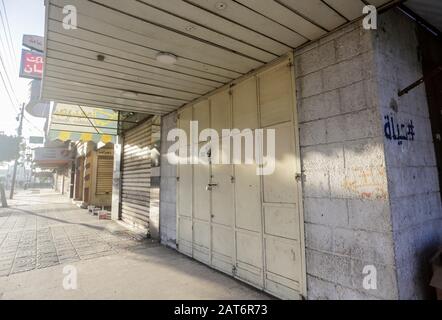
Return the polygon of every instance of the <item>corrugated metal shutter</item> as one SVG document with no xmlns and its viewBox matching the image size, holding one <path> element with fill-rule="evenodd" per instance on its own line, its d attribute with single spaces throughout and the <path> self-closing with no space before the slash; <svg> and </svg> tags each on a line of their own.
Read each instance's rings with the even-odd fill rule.
<svg viewBox="0 0 442 320">
<path fill-rule="evenodd" d="M 149 119 L 148 121 L 127 132 L 124 137 L 124 144 L 122 166 L 122 193 L 121 216 L 123 221 L 135 227 L 149 230 L 150 185 L 151 169 L 150 147 L 151 139 L 152 123 Z"/>
<path fill-rule="evenodd" d="M 112 193 L 113 173 L 113 156 L 98 156 L 97 161 L 97 176 L 96 195 L 107 195 Z"/>
</svg>

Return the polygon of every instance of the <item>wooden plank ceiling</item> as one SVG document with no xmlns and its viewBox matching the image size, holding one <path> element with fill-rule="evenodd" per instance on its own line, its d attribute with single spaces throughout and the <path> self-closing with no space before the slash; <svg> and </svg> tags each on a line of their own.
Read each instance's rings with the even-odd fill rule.
<svg viewBox="0 0 442 320">
<path fill-rule="evenodd" d="M 391 0 L 164 0 L 49 0 L 47 5 L 46 62 L 42 96 L 47 100 L 150 114 L 166 114 L 195 99 L 251 71 L 308 42 L 316 39 L 362 15 L 362 7 L 369 3 L 379 7 L 388 4 Z M 78 10 L 77 30 L 65 30 L 62 25 L 64 5 L 74 5 Z M 162 64 L 155 59 L 159 52 L 169 52 L 179 57 L 175 65 Z M 104 57 L 104 61 L 99 61 L 99 55 Z"/>
</svg>

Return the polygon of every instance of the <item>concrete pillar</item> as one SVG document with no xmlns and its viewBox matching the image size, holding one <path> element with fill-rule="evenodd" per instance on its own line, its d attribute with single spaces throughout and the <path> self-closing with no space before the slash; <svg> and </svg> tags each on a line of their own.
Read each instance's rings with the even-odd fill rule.
<svg viewBox="0 0 442 320">
<path fill-rule="evenodd" d="M 122 156 L 123 138 L 120 136 L 118 136 L 114 146 L 114 165 L 113 178 L 112 199 L 112 203 L 111 218 L 115 221 L 120 219 L 120 214 L 121 192 L 121 164 Z"/>
</svg>

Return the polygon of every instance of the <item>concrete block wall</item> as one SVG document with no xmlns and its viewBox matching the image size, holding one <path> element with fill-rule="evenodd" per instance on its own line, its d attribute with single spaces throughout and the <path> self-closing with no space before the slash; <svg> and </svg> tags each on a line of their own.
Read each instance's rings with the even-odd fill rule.
<svg viewBox="0 0 442 320">
<path fill-rule="evenodd" d="M 396 278 L 393 236 L 388 196 L 387 172 L 384 154 L 384 140 L 377 91 L 373 39 L 373 32 L 362 30 L 362 23 L 355 23 L 335 33 L 296 52 L 295 57 L 302 168 L 304 176 L 303 181 L 308 299 L 394 299 L 398 297 Z M 363 288 L 364 266 L 375 266 L 378 272 L 378 290 L 367 290 Z"/>
<path fill-rule="evenodd" d="M 175 112 L 162 118 L 161 133 L 161 165 L 160 200 L 160 239 L 163 244 L 176 249 L 176 186 L 177 170 L 176 166 L 170 164 L 167 159 L 167 153 L 169 148 L 174 142 L 167 142 L 167 136 L 169 131 L 177 127 L 177 113 Z"/>
<path fill-rule="evenodd" d="M 427 297 L 426 274 L 422 266 L 435 245 L 442 242 L 441 207 L 430 127 L 424 89 L 420 88 L 399 100 L 397 90 L 415 81 L 422 73 L 416 50 L 417 40 L 413 32 L 413 23 L 394 10 L 378 17 L 380 25 L 378 31 L 367 31 L 357 22 L 295 52 L 297 97 L 303 179 L 303 200 L 305 221 L 307 278 L 308 299 L 390 299 Z M 171 144 L 166 138 L 169 130 L 176 127 L 176 112 L 162 118 L 160 217 L 160 235 L 163 244 L 176 248 L 176 168 L 167 162 L 167 151 Z M 416 136 L 414 143 L 394 144 L 384 136 L 384 115 L 392 113 L 400 121 L 414 120 Z M 375 266 L 377 271 L 377 290 L 368 290 L 363 287 L 364 271 L 365 266 Z"/>
<path fill-rule="evenodd" d="M 398 97 L 398 91 L 410 85 L 422 76 L 422 64 L 418 50 L 419 44 L 416 31 L 417 25 L 399 11 L 393 10 L 381 16 L 379 30 L 375 37 L 375 59 L 377 71 L 379 99 L 382 116 L 393 117 L 395 124 L 408 124 L 413 121 L 415 134 L 414 141 L 400 141 L 384 138 L 392 221 L 393 226 L 399 299 L 417 299 L 430 298 L 432 291 L 428 286 L 430 275 L 428 265 L 429 258 L 442 243 L 442 213 L 437 168 L 425 88 L 423 84 L 402 97 Z"/>
</svg>

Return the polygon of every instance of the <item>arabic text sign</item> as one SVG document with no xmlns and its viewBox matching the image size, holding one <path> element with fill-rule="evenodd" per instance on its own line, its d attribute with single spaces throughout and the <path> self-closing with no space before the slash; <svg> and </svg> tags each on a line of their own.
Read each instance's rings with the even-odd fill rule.
<svg viewBox="0 0 442 320">
<path fill-rule="evenodd" d="M 43 54 L 38 52 L 26 50 L 22 50 L 22 55 L 20 71 L 20 77 L 24 78 L 37 79 L 42 79 L 43 72 L 44 60 Z"/>
<path fill-rule="evenodd" d="M 32 49 L 43 52 L 44 50 L 44 38 L 40 36 L 32 35 L 24 35 L 23 38 L 23 46 L 28 47 L 26 48 Z"/>
<path fill-rule="evenodd" d="M 63 148 L 36 148 L 34 151 L 34 161 L 39 162 L 54 162 L 60 161 L 58 162 L 68 161 L 72 160 L 74 156 L 71 150 L 70 150 Z"/>
</svg>

